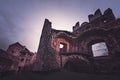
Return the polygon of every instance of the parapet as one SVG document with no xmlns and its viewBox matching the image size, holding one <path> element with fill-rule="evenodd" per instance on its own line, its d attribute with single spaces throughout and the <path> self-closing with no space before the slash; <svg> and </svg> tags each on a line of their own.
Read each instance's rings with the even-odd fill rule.
<svg viewBox="0 0 120 80">
<path fill-rule="evenodd" d="M 89 20 L 90 22 L 101 16 L 102 16 L 101 10 L 99 9 L 97 9 L 94 14 L 92 14 L 88 15 Z"/>
<path fill-rule="evenodd" d="M 106 20 L 110 21 L 111 20 L 115 20 L 115 17 L 112 11 L 113 10 L 109 8 L 103 12 L 105 13 L 103 15 L 100 9 L 97 9 L 94 14 L 92 14 L 88 15 L 89 21 L 90 22 L 91 22 L 97 19 L 101 19 L 102 16 L 105 20 Z M 102 18 L 102 20 L 103 20 L 103 19 Z M 108 19 L 109 19 L 110 20 L 108 20 Z"/>
<path fill-rule="evenodd" d="M 73 25 L 73 32 L 77 30 L 80 26 L 79 22 L 78 21 L 75 25 L 74 27 Z"/>
<path fill-rule="evenodd" d="M 100 9 L 97 9 L 94 14 L 92 14 L 88 15 L 89 22 L 84 22 L 80 25 L 78 21 L 75 25 L 74 27 L 73 25 L 73 32 L 77 31 L 78 29 L 82 27 L 86 27 L 90 25 L 89 24 L 92 26 L 97 26 L 95 27 L 99 26 L 103 25 L 102 26 L 109 23 L 113 22 L 115 19 L 116 21 L 116 19 L 112 11 L 113 10 L 109 8 L 105 10 L 103 14 L 102 13 Z"/>
</svg>

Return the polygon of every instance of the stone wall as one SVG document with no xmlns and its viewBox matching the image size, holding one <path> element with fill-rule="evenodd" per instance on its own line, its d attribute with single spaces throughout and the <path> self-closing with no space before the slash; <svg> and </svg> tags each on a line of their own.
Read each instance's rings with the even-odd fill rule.
<svg viewBox="0 0 120 80">
<path fill-rule="evenodd" d="M 48 21 L 50 20 L 45 19 L 44 26 L 43 27 L 42 34 L 40 40 L 40 42 L 37 54 L 37 59 L 36 59 L 34 71 L 44 71 L 48 70 L 55 69 L 58 67 L 56 60 L 55 52 L 51 46 L 51 36 L 52 38 L 51 33 L 51 22 Z"/>
<path fill-rule="evenodd" d="M 31 70 L 31 72 L 33 68 L 33 63 L 34 63 L 36 58 L 36 54 L 35 54 L 31 52 L 24 46 L 17 42 L 13 44 L 12 44 L 8 47 L 7 51 L 1 50 L 0 48 L 0 72 L 1 70 L 10 71 L 16 71 L 14 72 L 21 70 L 21 71 L 26 70 L 26 71 Z M 24 67 L 29 66 L 26 68 Z M 29 67 L 31 67 L 32 65 L 32 68 Z"/>
<path fill-rule="evenodd" d="M 99 8 L 94 14 L 91 14 L 87 17 L 89 18 L 89 22 L 85 22 L 80 25 L 78 21 L 74 27 L 73 25 L 73 32 L 66 31 L 60 30 L 56 30 L 51 28 L 51 22 L 48 21 L 50 20 L 45 19 L 44 25 L 43 28 L 39 46 L 37 54 L 37 58 L 36 62 L 35 67 L 34 69 L 37 71 L 44 71 L 62 68 L 67 64 L 70 67 L 69 65 L 77 63 L 78 60 L 79 65 L 77 66 L 81 66 L 81 70 L 83 68 L 82 64 L 83 65 L 87 68 L 89 68 L 85 66 L 89 66 L 90 70 L 84 69 L 85 72 L 89 72 L 90 71 L 94 72 L 97 70 L 98 73 L 108 73 L 112 72 L 115 68 L 118 70 L 120 62 L 118 61 L 120 57 L 120 36 L 119 38 L 120 30 L 120 19 L 116 19 L 111 9 L 109 7 L 102 15 L 102 13 Z M 94 58 L 91 46 L 95 44 L 100 42 L 102 42 L 106 43 L 108 50 L 108 55 L 101 56 L 95 57 Z M 60 48 L 60 44 L 64 44 L 64 46 L 63 48 L 67 50 L 62 51 L 61 52 L 62 48 Z M 75 58 L 70 58 L 72 57 L 70 56 L 74 57 L 75 54 Z M 75 68 L 76 66 L 72 67 Z M 80 70 L 79 70 L 79 71 L 83 72 Z M 114 62 L 111 61 L 113 60 Z M 73 61 L 70 61 L 71 60 Z M 109 67 L 110 66 L 112 67 Z"/>
</svg>

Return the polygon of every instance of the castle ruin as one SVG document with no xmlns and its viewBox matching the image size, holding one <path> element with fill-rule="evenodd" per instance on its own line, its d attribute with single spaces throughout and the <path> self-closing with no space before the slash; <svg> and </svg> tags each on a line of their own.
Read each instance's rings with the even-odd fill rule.
<svg viewBox="0 0 120 80">
<path fill-rule="evenodd" d="M 88 16 L 89 22 L 85 22 L 80 25 L 78 21 L 75 25 L 74 27 L 73 25 L 73 30 L 72 32 L 60 30 L 56 30 L 52 28 L 51 23 L 48 19 L 45 19 L 45 20 L 39 45 L 36 62 L 34 68 L 35 71 L 44 71 L 58 69 L 64 68 L 68 70 L 80 72 L 90 72 L 95 73 L 93 72 L 104 73 L 119 73 L 120 71 L 120 47 L 120 18 L 116 19 L 111 9 L 110 8 L 106 9 L 103 14 L 100 10 L 101 9 L 96 10 L 94 14 L 91 14 Z"/>
</svg>

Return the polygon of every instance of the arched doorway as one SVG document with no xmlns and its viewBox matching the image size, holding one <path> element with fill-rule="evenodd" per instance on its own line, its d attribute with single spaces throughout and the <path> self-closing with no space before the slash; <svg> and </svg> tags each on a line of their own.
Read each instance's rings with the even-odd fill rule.
<svg viewBox="0 0 120 80">
<path fill-rule="evenodd" d="M 78 58 L 79 57 L 74 57 L 72 58 L 71 58 L 65 63 L 64 68 L 65 69 L 69 71 L 77 72 L 84 73 L 91 71 L 89 70 L 90 68 L 90 64 L 87 62 L 83 60 Z"/>
</svg>

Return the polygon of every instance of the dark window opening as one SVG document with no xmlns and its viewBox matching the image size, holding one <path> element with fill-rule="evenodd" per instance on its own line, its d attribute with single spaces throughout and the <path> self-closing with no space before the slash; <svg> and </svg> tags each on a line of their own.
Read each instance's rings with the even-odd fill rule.
<svg viewBox="0 0 120 80">
<path fill-rule="evenodd" d="M 30 62 L 30 59 L 26 59 L 26 62 Z"/>
<path fill-rule="evenodd" d="M 24 58 L 22 58 L 21 61 L 22 63 L 24 60 Z"/>
<path fill-rule="evenodd" d="M 14 53 L 13 49 L 11 52 Z"/>
</svg>

